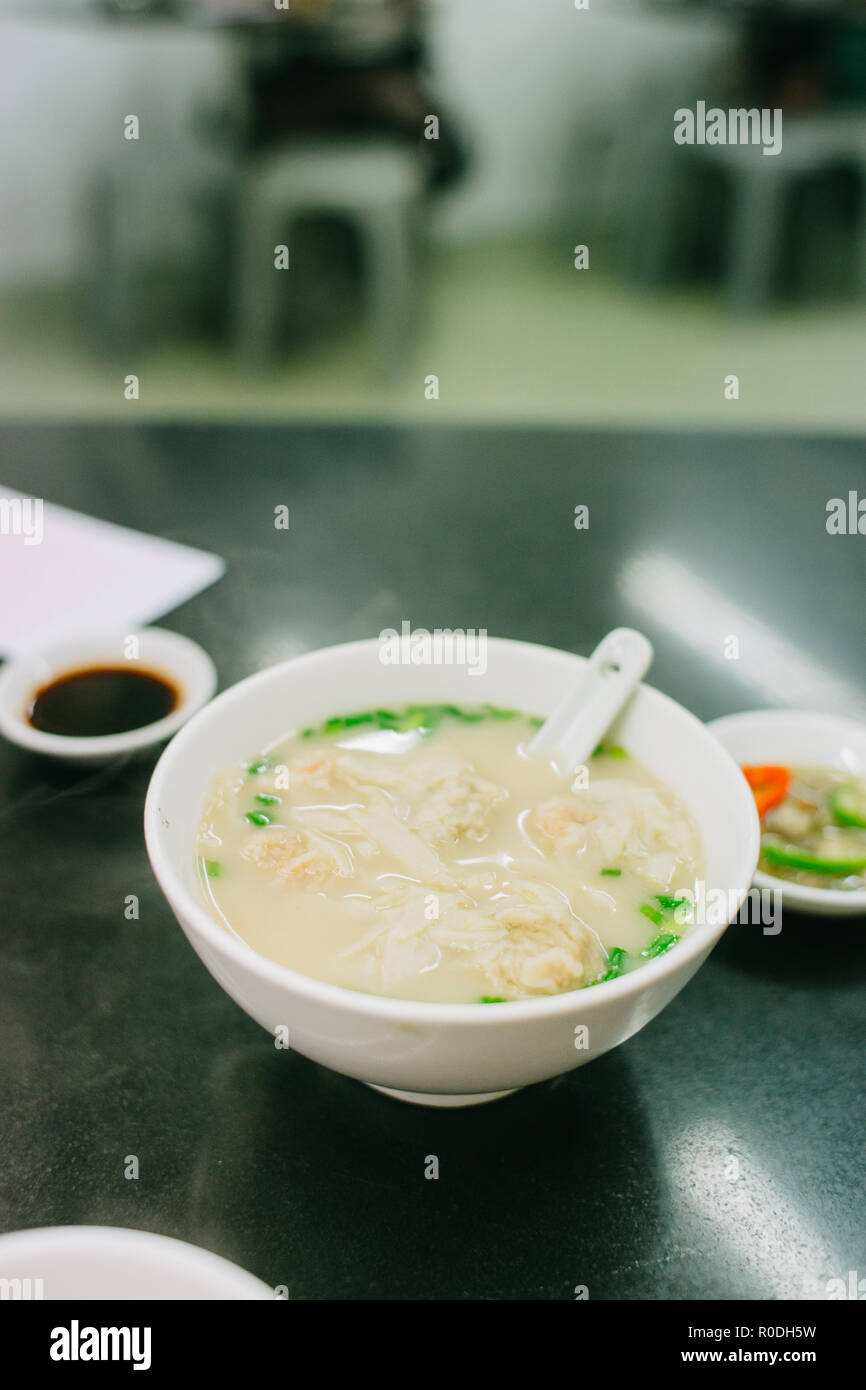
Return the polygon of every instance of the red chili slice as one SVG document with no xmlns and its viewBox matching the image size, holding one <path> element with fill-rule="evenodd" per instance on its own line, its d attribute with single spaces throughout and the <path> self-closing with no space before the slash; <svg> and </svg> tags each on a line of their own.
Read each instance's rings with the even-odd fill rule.
<svg viewBox="0 0 866 1390">
<path fill-rule="evenodd" d="M 769 810 L 783 801 L 787 793 L 791 780 L 791 773 L 788 768 L 778 765 L 755 765 L 742 768 L 743 773 L 753 793 L 759 816 L 763 817 Z"/>
</svg>

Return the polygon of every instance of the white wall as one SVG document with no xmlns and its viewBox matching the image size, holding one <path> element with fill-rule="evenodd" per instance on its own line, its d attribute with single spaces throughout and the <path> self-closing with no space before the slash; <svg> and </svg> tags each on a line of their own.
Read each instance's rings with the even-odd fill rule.
<svg viewBox="0 0 866 1390">
<path fill-rule="evenodd" d="M 147 136 L 155 148 L 169 151 L 178 178 L 206 164 L 207 154 L 189 130 L 189 114 L 193 103 L 218 90 L 227 52 L 221 36 L 154 24 L 134 28 L 70 20 L 4 23 L 0 32 L 0 263 L 0 278 L 6 281 L 36 274 L 50 281 L 73 275 L 82 261 L 83 207 L 89 172 L 116 153 L 138 162 L 144 173 L 151 162 Z M 158 205 L 145 206 L 140 219 L 140 236 L 157 246 L 176 239 L 181 226 L 162 216 Z M 123 119 L 129 112 L 140 115 L 142 138 L 137 146 L 123 139 Z"/>
<path fill-rule="evenodd" d="M 567 175 L 579 126 L 617 122 L 634 79 L 653 69 L 670 84 L 717 48 L 727 32 L 721 24 L 635 13 L 606 14 L 601 0 L 588 11 L 575 11 L 569 0 L 433 0 L 431 7 L 431 55 L 436 73 L 434 88 L 463 123 L 475 152 L 472 175 L 440 210 L 439 231 L 447 239 L 515 233 L 544 225 L 573 198 Z M 217 96 L 233 54 L 228 37 L 154 24 L 127 28 L 74 19 L 86 0 L 65 0 L 71 18 L 3 22 L 0 43 L 0 281 L 35 276 L 49 280 L 74 275 L 82 256 L 81 200 L 95 158 L 121 146 L 123 115 L 134 111 L 157 143 L 171 150 L 175 174 L 182 179 L 200 167 L 204 152 L 189 131 L 189 110 L 209 92 Z M 141 221 L 141 234 L 156 246 L 177 236 L 179 228 L 156 207 Z M 147 164 L 145 141 L 133 154 Z"/>
</svg>

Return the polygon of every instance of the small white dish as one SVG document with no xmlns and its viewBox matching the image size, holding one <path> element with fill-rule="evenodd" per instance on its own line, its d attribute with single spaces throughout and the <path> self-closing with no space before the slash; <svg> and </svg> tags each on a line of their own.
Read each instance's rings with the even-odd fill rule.
<svg viewBox="0 0 866 1390">
<path fill-rule="evenodd" d="M 707 726 L 740 766 L 768 764 L 836 769 L 866 781 L 866 725 L 841 716 L 801 711 L 764 710 L 746 712 L 717 719 Z M 829 916 L 850 916 L 866 914 L 866 889 L 845 891 L 801 885 L 756 870 L 753 881 L 755 887 L 781 890 L 783 904 L 806 914 Z"/>
<path fill-rule="evenodd" d="M 87 634 L 14 658 L 0 672 L 0 733 L 19 747 L 73 764 L 91 766 L 164 742 L 213 696 L 216 686 L 216 670 L 208 654 L 190 639 L 166 629 L 149 627 L 131 633 Z M 74 737 L 50 733 L 34 728 L 29 719 L 29 710 L 36 692 L 64 674 L 95 665 L 123 666 L 129 665 L 166 678 L 178 690 L 178 702 L 170 714 L 156 722 L 123 732 L 95 737 Z M 136 638 L 138 645 L 136 658 L 127 657 L 129 638 Z"/>
<path fill-rule="evenodd" d="M 274 1300 L 275 1291 L 259 1279 L 224 1258 L 186 1242 L 143 1231 L 107 1226 L 58 1226 L 17 1231 L 0 1236 L 0 1278 L 4 1281 L 5 1297 L 22 1301 L 91 1300 Z"/>
<path fill-rule="evenodd" d="M 309 653 L 253 675 L 222 694 L 197 715 L 163 752 L 151 780 L 145 808 L 145 835 L 152 869 L 183 931 L 220 986 L 270 1034 L 287 1025 L 293 1051 L 405 1101 L 442 1106 L 477 1104 L 518 1088 L 549 1079 L 593 1060 L 637 1033 L 687 984 L 738 912 L 758 860 L 759 826 L 752 793 L 733 761 L 704 725 L 684 708 L 646 685 L 639 685 L 615 726 L 615 737 L 680 796 L 695 819 L 704 846 L 706 890 L 722 890 L 729 905 L 726 919 L 696 924 L 676 947 L 621 978 L 587 989 L 497 1006 L 409 1001 L 356 992 L 309 977 L 267 959 L 220 924 L 208 913 L 197 881 L 195 839 L 213 773 L 284 735 L 344 709 L 431 702 L 503 705 L 545 717 L 572 686 L 587 663 L 576 655 L 526 643 L 488 638 L 484 673 L 453 665 L 382 665 L 379 640 L 362 641 Z"/>
</svg>

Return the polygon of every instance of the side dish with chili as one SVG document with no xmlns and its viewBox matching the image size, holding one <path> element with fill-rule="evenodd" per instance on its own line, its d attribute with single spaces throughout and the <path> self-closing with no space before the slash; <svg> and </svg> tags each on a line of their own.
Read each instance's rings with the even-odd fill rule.
<svg viewBox="0 0 866 1390">
<path fill-rule="evenodd" d="M 761 854 L 758 867 L 769 875 L 807 886 L 851 891 L 866 888 L 866 782 L 838 770 L 810 767 L 801 768 L 776 765 L 750 765 L 742 769 L 752 790 L 761 822 Z"/>
</svg>

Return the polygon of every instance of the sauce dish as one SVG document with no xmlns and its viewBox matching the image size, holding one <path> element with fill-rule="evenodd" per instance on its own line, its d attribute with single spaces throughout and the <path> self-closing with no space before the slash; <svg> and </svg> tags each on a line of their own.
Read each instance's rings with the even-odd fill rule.
<svg viewBox="0 0 866 1390">
<path fill-rule="evenodd" d="M 210 657 L 192 640 L 166 629 L 150 627 L 129 634 L 107 633 L 88 634 L 16 657 L 0 670 L 0 733 L 19 747 L 75 765 L 95 766 L 165 741 L 211 698 L 216 687 L 216 672 Z M 169 713 L 153 722 L 102 735 L 74 736 L 34 727 L 31 714 L 37 695 L 62 677 L 106 669 L 152 675 L 172 688 L 175 697 Z"/>
</svg>

